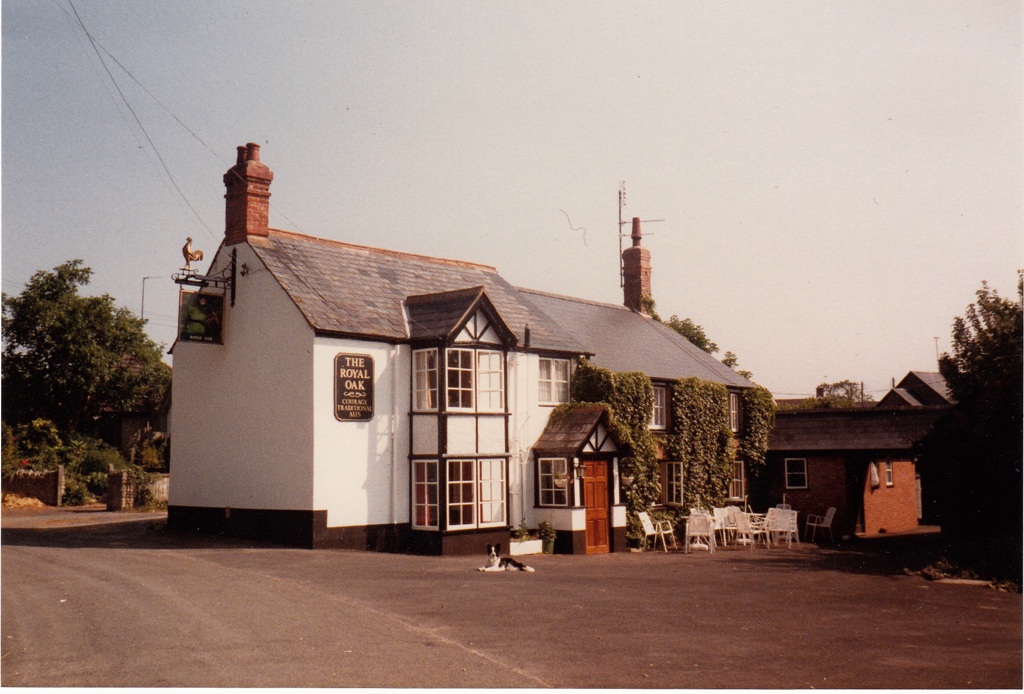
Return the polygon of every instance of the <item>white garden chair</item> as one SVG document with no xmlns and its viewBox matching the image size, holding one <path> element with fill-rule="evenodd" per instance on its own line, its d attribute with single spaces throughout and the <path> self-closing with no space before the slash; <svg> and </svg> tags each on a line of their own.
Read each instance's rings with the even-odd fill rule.
<svg viewBox="0 0 1024 694">
<path fill-rule="evenodd" d="M 652 547 L 656 549 L 658 538 L 662 541 L 664 551 L 668 552 L 666 537 L 671 538 L 673 543 L 673 547 L 677 549 L 677 544 L 672 523 L 668 520 L 653 521 L 647 512 L 640 512 L 638 515 L 645 533 L 644 544 L 645 549 L 649 538 L 654 537 L 654 541 Z"/>
<path fill-rule="evenodd" d="M 752 550 L 757 543 L 759 537 L 766 546 L 768 542 L 767 534 L 762 520 L 756 521 L 752 520 L 750 515 L 745 513 L 740 513 L 735 515 L 736 523 L 736 540 L 737 544 L 749 544 Z"/>
<path fill-rule="evenodd" d="M 719 508 L 713 508 L 714 530 L 721 540 L 722 544 L 727 544 L 728 539 L 735 533 L 735 521 L 733 518 L 733 511 L 729 508 Z"/>
<path fill-rule="evenodd" d="M 832 534 L 831 525 L 836 511 L 836 507 L 829 507 L 824 516 L 809 514 L 806 519 L 805 534 L 809 529 L 811 533 L 810 539 L 813 543 L 815 533 L 818 528 L 827 529 L 830 537 L 830 541 L 834 542 Z"/>
<path fill-rule="evenodd" d="M 706 512 L 691 513 L 686 522 L 686 534 L 684 546 L 685 552 L 689 553 L 691 548 L 707 549 L 712 554 L 715 550 L 715 539 L 714 522 L 711 515 Z"/>
<path fill-rule="evenodd" d="M 765 520 L 765 528 L 770 543 L 776 543 L 780 541 L 784 538 L 788 547 L 791 547 L 792 541 L 797 533 L 796 522 L 796 512 L 786 509 L 774 508 L 768 510 Z"/>
</svg>

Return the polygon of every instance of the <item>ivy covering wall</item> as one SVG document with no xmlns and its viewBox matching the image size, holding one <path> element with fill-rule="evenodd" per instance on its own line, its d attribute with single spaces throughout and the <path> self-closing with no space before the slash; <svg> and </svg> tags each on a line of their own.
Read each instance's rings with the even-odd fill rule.
<svg viewBox="0 0 1024 694">
<path fill-rule="evenodd" d="M 683 507 L 711 508 L 722 504 L 727 497 L 735 459 L 735 446 L 729 424 L 729 407 L 728 392 L 725 386 L 696 378 L 678 380 L 673 386 L 671 427 L 666 440 L 665 450 L 669 459 L 682 462 Z"/>
<path fill-rule="evenodd" d="M 743 407 L 742 426 L 738 452 L 754 471 L 763 466 L 771 432 L 774 426 L 776 405 L 770 392 L 762 386 L 757 386 L 743 392 Z"/>
<path fill-rule="evenodd" d="M 769 437 L 775 418 L 775 404 L 770 392 L 760 386 L 744 390 L 742 427 L 738 441 L 729 427 L 729 394 L 726 386 L 696 378 L 685 378 L 673 383 L 669 427 L 664 438 L 664 451 L 668 460 L 682 462 L 683 508 L 696 507 L 710 508 L 725 502 L 733 476 L 733 466 L 738 454 L 748 465 L 754 475 L 763 466 Z M 608 407 L 610 431 L 620 449 L 620 462 L 633 478 L 632 484 L 623 490 L 628 521 L 627 538 L 641 541 L 644 536 L 637 514 L 662 500 L 656 439 L 649 427 L 654 404 L 653 383 L 641 372 L 619 373 L 598 367 L 581 358 L 574 370 L 570 386 L 571 403 L 555 410 L 553 418 L 582 404 L 602 403 Z"/>
<path fill-rule="evenodd" d="M 637 514 L 659 500 L 661 493 L 659 480 L 655 439 L 649 428 L 654 402 L 652 381 L 642 372 L 618 373 L 594 366 L 581 357 L 574 371 L 570 388 L 571 398 L 574 403 L 603 403 L 609 407 L 609 429 L 620 450 L 620 464 L 633 478 L 632 484 L 624 489 L 624 499 L 627 509 L 627 537 L 632 540 L 642 540 L 644 536 Z"/>
</svg>

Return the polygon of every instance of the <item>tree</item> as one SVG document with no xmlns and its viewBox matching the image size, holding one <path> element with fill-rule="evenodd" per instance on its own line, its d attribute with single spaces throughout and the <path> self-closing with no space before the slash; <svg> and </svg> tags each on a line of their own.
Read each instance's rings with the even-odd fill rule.
<svg viewBox="0 0 1024 694">
<path fill-rule="evenodd" d="M 49 271 L 37 271 L 19 296 L 3 295 L 2 339 L 3 343 L 2 409 L 4 422 L 22 423 L 41 418 L 54 421 L 62 432 L 86 429 L 102 411 L 120 412 L 156 408 L 170 383 L 170 368 L 161 361 L 162 349 L 145 334 L 143 321 L 127 309 L 116 307 L 111 296 L 80 297 L 79 288 L 88 284 L 93 272 L 79 260 L 71 260 Z"/>
<path fill-rule="evenodd" d="M 843 380 L 832 383 L 822 383 L 817 386 L 815 397 L 805 399 L 794 408 L 797 409 L 835 409 L 860 407 L 865 403 L 873 402 L 873 396 L 864 393 L 861 385 L 849 380 Z"/>
<path fill-rule="evenodd" d="M 945 491 L 940 496 L 940 512 L 943 530 L 955 534 L 972 534 L 981 531 L 990 536 L 1001 532 L 1016 538 L 1016 559 L 1019 573 L 1021 524 L 1022 442 L 1022 374 L 1024 370 L 1024 345 L 1022 341 L 1024 284 L 1019 277 L 1017 301 L 1002 297 L 984 282 L 963 316 L 953 320 L 951 352 L 941 355 L 939 367 L 956 403 L 922 443 L 922 460 L 938 470 Z"/>
<path fill-rule="evenodd" d="M 709 340 L 702 327 L 696 324 L 690 318 L 682 319 L 673 314 L 667 321 L 662 319 L 656 310 L 656 304 L 653 298 L 649 296 L 644 296 L 641 301 L 643 308 L 653 319 L 669 327 L 684 337 L 693 344 L 707 353 L 712 354 L 718 351 L 718 346 L 713 342 Z"/>
</svg>

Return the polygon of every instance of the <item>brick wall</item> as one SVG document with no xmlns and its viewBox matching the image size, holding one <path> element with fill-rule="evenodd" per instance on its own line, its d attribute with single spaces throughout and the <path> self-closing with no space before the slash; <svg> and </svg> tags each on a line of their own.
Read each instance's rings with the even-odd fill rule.
<svg viewBox="0 0 1024 694">
<path fill-rule="evenodd" d="M 65 472 L 63 466 L 59 466 L 55 469 L 47 471 L 17 471 L 11 477 L 3 479 L 2 486 L 4 494 L 16 494 L 23 497 L 35 498 L 48 505 L 61 506 L 65 483 Z"/>
<path fill-rule="evenodd" d="M 770 506 L 783 501 L 783 495 L 794 510 L 798 511 L 798 520 L 802 530 L 805 526 L 807 514 L 824 515 L 829 507 L 834 506 L 837 510 L 832 526 L 833 537 L 854 533 L 857 509 L 849 509 L 845 460 L 842 456 L 816 455 L 778 457 L 771 462 Z M 807 475 L 807 489 L 785 489 L 785 457 L 806 459 Z"/>
<path fill-rule="evenodd" d="M 879 479 L 880 485 L 872 489 L 870 476 L 865 480 L 864 493 L 864 531 L 868 536 L 888 532 L 900 532 L 914 529 L 918 526 L 915 464 L 909 460 L 891 460 L 893 469 L 893 486 L 887 486 L 884 459 L 878 461 Z"/>
</svg>

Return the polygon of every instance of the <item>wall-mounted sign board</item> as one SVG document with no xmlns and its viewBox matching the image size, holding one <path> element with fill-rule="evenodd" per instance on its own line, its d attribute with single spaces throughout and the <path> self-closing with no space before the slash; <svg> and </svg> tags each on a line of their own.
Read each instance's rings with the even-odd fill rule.
<svg viewBox="0 0 1024 694">
<path fill-rule="evenodd" d="M 374 408 L 374 362 L 372 356 L 353 354 L 337 354 L 334 361 L 335 379 L 335 417 L 341 421 L 368 421 L 373 418 Z"/>
<path fill-rule="evenodd" d="M 216 344 L 223 344 L 224 295 L 182 290 L 179 295 L 179 340 L 183 341 Z"/>
</svg>

